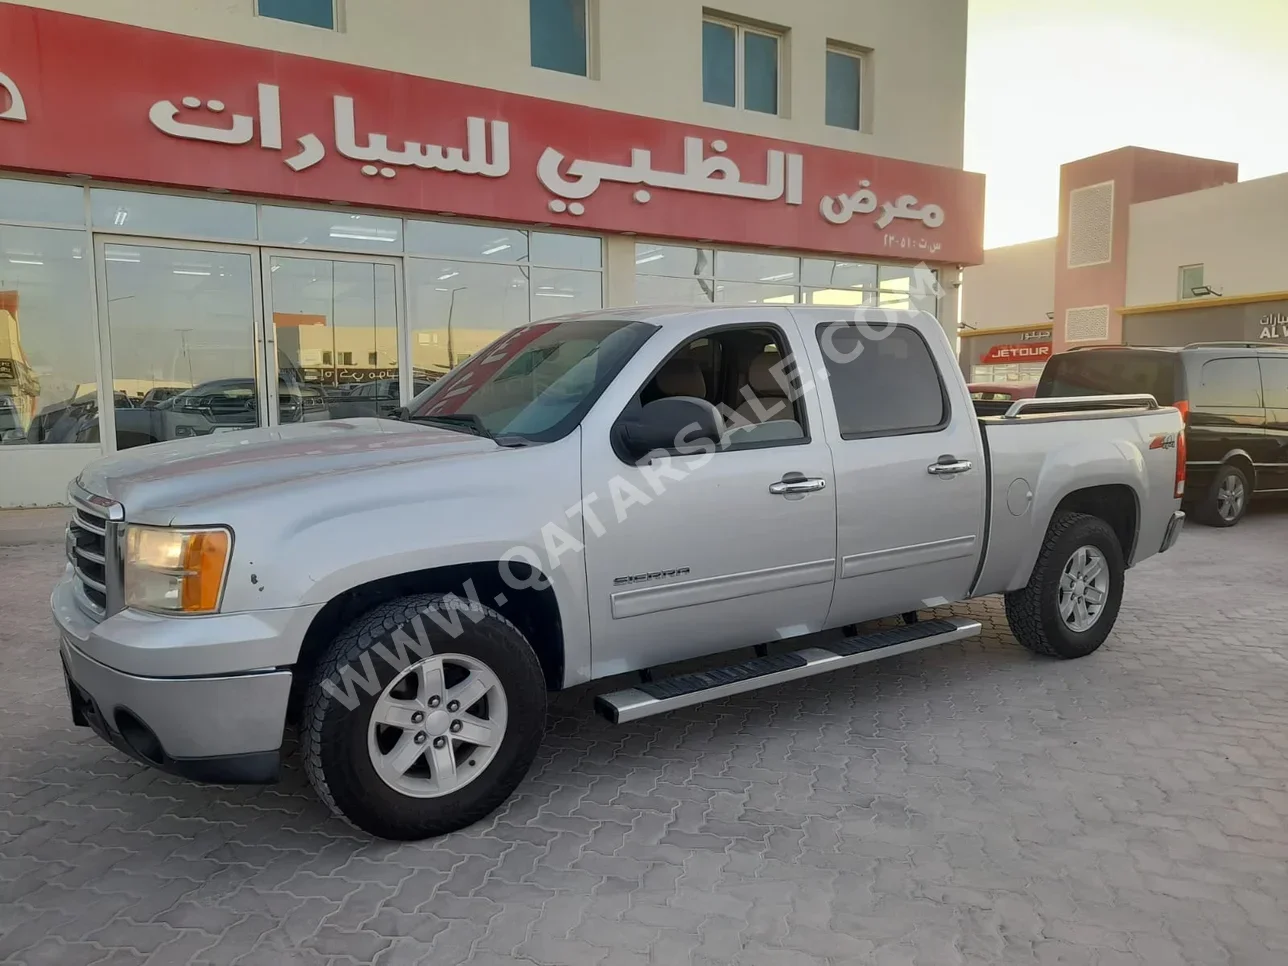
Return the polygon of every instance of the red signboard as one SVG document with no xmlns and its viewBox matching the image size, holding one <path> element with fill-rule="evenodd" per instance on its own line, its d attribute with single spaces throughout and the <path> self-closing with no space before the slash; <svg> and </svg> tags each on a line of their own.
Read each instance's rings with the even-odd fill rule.
<svg viewBox="0 0 1288 966">
<path fill-rule="evenodd" d="M 0 167 L 320 201 L 651 236 L 966 265 L 982 263 L 983 176 L 962 171 L 723 131 L 123 25 L 0 2 Z"/>
<path fill-rule="evenodd" d="M 980 360 L 980 364 L 995 364 L 1043 361 L 1050 357 L 1053 343 L 1049 342 L 1030 342 L 1014 344 L 997 345 L 990 348 Z"/>
</svg>

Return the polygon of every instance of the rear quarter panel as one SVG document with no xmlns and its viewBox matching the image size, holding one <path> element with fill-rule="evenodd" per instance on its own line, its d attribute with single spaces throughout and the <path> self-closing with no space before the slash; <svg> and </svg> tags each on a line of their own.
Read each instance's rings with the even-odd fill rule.
<svg viewBox="0 0 1288 966">
<path fill-rule="evenodd" d="M 1077 491 L 1095 486 L 1126 485 L 1135 496 L 1137 511 L 1137 533 L 1133 546 L 1123 548 L 1130 566 L 1158 552 L 1171 514 L 1181 503 L 1174 496 L 1176 460 L 1175 448 L 1150 449 L 1153 437 L 1183 432 L 1181 414 L 1173 408 L 1134 414 L 1084 414 L 1074 417 L 1036 415 L 1011 419 L 981 420 L 990 455 L 991 478 L 989 539 L 984 562 L 973 592 L 975 596 L 1019 589 L 1027 585 L 1051 518 L 1063 500 Z"/>
</svg>

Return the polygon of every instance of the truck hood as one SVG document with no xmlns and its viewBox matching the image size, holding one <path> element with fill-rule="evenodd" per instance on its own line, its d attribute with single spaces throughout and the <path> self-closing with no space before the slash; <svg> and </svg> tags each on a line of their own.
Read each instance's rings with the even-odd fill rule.
<svg viewBox="0 0 1288 966">
<path fill-rule="evenodd" d="M 136 448 L 91 463 L 77 480 L 86 491 L 122 502 L 135 520 L 139 512 L 191 506 L 213 498 L 223 499 L 242 491 L 263 489 L 412 463 L 437 462 L 499 449 L 494 441 L 446 429 L 386 419 L 356 418 L 239 431 Z"/>
</svg>

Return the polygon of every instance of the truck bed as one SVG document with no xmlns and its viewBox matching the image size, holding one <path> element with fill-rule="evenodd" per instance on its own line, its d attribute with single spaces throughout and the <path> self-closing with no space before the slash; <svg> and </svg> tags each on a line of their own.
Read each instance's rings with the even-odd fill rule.
<svg viewBox="0 0 1288 966">
<path fill-rule="evenodd" d="M 1180 507 L 1175 494 L 1177 462 L 1176 437 L 1184 430 L 1180 412 L 1172 407 L 1161 407 L 1150 397 L 1087 397 L 1083 398 L 1023 400 L 1010 406 L 1007 414 L 979 418 L 989 472 L 987 544 L 973 592 L 974 596 L 1019 589 L 1025 585 L 1051 517 L 1070 494 L 1096 487 L 1122 487 L 1124 458 L 1131 469 L 1131 488 L 1139 529 L 1134 545 L 1123 548 L 1128 566 L 1158 551 L 1169 523 L 1165 514 L 1140 512 L 1144 507 L 1165 504 Z"/>
</svg>

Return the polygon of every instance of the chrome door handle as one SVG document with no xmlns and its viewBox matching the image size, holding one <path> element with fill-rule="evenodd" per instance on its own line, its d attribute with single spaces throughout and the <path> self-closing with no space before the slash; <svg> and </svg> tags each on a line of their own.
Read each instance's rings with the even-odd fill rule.
<svg viewBox="0 0 1288 966">
<path fill-rule="evenodd" d="M 802 478 L 776 482 L 769 486 L 769 493 L 776 495 L 785 495 L 816 492 L 826 488 L 826 480 L 819 478 Z"/>
<path fill-rule="evenodd" d="M 958 474 L 970 471 L 974 467 L 970 460 L 953 460 L 941 461 L 928 465 L 927 472 L 933 475 L 945 476 Z"/>
</svg>

